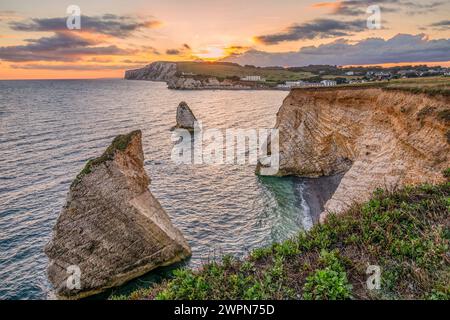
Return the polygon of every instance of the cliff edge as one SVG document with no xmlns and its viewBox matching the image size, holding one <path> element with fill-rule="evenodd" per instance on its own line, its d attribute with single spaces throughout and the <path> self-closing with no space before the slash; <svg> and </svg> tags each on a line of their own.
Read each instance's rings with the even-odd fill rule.
<svg viewBox="0 0 450 320">
<path fill-rule="evenodd" d="M 191 252 L 190 248 L 180 231 L 173 226 L 168 215 L 148 189 L 150 180 L 144 168 L 144 158 L 141 139 L 141 131 L 134 131 L 126 135 L 119 135 L 101 156 L 88 162 L 86 166 L 71 185 L 66 203 L 54 227 L 52 239 L 44 249 L 49 258 L 48 277 L 55 289 L 58 297 L 75 299 L 91 295 L 122 284 L 159 266 L 168 265 L 190 256 Z M 72 276 L 79 276 L 78 280 Z"/>
<path fill-rule="evenodd" d="M 356 88 L 293 89 L 287 96 L 277 114 L 276 126 L 279 130 L 280 156 L 280 169 L 278 175 L 294 175 L 308 177 L 326 176 L 338 173 L 345 173 L 337 189 L 332 197 L 325 205 L 325 209 L 321 216 L 322 222 L 329 211 L 339 213 L 347 209 L 355 202 L 366 201 L 375 189 L 382 188 L 393 189 L 405 185 L 423 183 L 438 183 L 443 181 L 442 171 L 450 166 L 450 100 L 448 96 L 416 94 L 399 90 L 385 90 L 378 88 Z"/>
<path fill-rule="evenodd" d="M 169 62 L 158 61 L 150 64 L 142 68 L 130 70 L 126 70 L 124 78 L 128 80 L 140 80 L 163 81 L 167 81 L 175 77 L 177 70 L 177 64 Z"/>
</svg>

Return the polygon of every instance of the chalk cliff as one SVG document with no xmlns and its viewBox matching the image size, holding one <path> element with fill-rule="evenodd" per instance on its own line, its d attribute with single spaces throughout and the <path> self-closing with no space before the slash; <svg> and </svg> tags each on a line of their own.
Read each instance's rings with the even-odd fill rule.
<svg viewBox="0 0 450 320">
<path fill-rule="evenodd" d="M 128 80 L 139 80 L 162 81 L 166 82 L 169 89 L 184 90 L 200 90 L 204 89 L 215 90 L 232 90 L 255 89 L 267 89 L 270 87 L 262 83 L 239 81 L 240 80 L 224 79 L 220 80 L 213 76 L 201 75 L 183 75 L 183 72 L 178 71 L 178 64 L 174 62 L 156 61 L 142 68 L 125 71 L 125 75 L 124 78 Z"/>
<path fill-rule="evenodd" d="M 108 288 L 120 285 L 159 266 L 168 265 L 188 257 L 191 253 L 190 248 L 180 231 L 172 225 L 169 217 L 148 188 L 150 180 L 144 168 L 144 159 L 140 131 L 134 131 L 129 134 L 117 136 L 101 157 L 90 161 L 71 185 L 66 203 L 54 227 L 52 239 L 44 249 L 49 258 L 48 275 L 58 297 L 76 299 L 100 292 Z M 72 278 L 68 283 L 67 278 L 74 272 L 73 265 L 80 270 L 79 287 L 75 286 L 77 282 Z"/>
<path fill-rule="evenodd" d="M 132 80 L 142 80 L 163 81 L 167 81 L 175 76 L 177 72 L 177 64 L 169 62 L 158 61 L 150 64 L 142 68 L 131 70 L 127 70 L 125 73 L 125 79 Z"/>
<path fill-rule="evenodd" d="M 251 89 L 255 87 L 243 83 L 239 81 L 234 81 L 227 79 L 220 81 L 216 78 L 212 77 L 201 77 L 197 78 L 187 77 L 173 77 L 167 81 L 168 88 L 171 89 L 184 90 L 213 89 L 223 89 L 236 90 Z"/>
<path fill-rule="evenodd" d="M 332 197 L 325 205 L 325 209 L 321 216 L 322 221 L 329 212 L 341 212 L 349 207 L 352 203 L 367 200 L 376 187 L 393 188 L 397 186 L 427 182 L 437 183 L 443 180 L 442 171 L 450 165 L 450 100 L 448 96 L 431 96 L 423 94 L 415 94 L 398 90 L 385 90 L 377 88 L 349 88 L 297 89 L 292 90 L 283 103 L 277 115 L 276 127 L 280 134 L 280 168 L 278 175 L 293 175 L 309 177 L 329 176 L 338 173 L 345 173 L 337 189 Z"/>
</svg>

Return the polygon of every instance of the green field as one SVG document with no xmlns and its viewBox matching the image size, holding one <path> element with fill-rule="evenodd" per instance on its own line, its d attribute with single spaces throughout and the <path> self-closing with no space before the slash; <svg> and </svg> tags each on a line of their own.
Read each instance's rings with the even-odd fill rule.
<svg viewBox="0 0 450 320">
<path fill-rule="evenodd" d="M 406 79 L 398 79 L 387 81 L 368 82 L 366 83 L 347 85 L 343 85 L 343 87 L 347 86 L 370 87 L 379 87 L 388 90 L 400 90 L 409 91 L 415 93 L 425 93 L 434 95 L 435 94 L 450 95 L 450 77 L 446 76 L 440 76 L 438 77 L 410 78 Z"/>
<path fill-rule="evenodd" d="M 280 69 L 258 68 L 257 67 L 241 66 L 232 64 L 189 62 L 177 62 L 179 72 L 192 73 L 202 76 L 211 76 L 223 79 L 229 77 L 244 77 L 250 75 L 258 75 L 264 78 L 268 81 L 275 82 L 283 82 L 287 80 L 299 80 L 308 78 L 314 76 L 314 74 L 307 72 L 296 72 Z"/>
</svg>

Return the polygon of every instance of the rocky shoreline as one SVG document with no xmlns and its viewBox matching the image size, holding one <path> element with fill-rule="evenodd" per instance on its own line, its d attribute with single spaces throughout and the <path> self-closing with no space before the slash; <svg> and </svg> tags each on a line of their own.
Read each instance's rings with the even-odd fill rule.
<svg viewBox="0 0 450 320">
<path fill-rule="evenodd" d="M 374 190 L 381 188 L 392 190 L 406 185 L 425 183 L 443 183 L 442 171 L 450 166 L 450 125 L 448 117 L 449 96 L 420 94 L 403 91 L 386 91 L 379 88 L 348 88 L 323 89 L 293 89 L 285 99 L 277 115 L 276 127 L 279 131 L 280 143 L 280 169 L 277 176 L 287 176 L 316 177 L 343 174 L 343 178 L 330 200 L 325 205 L 320 220 L 324 220 L 329 212 L 339 213 L 345 211 L 353 204 L 368 200 Z M 259 164 L 257 171 L 261 168 Z"/>
<path fill-rule="evenodd" d="M 302 197 L 308 205 L 314 223 L 325 222 L 328 214 L 348 212 L 355 204 L 367 201 L 376 189 L 396 190 L 405 186 L 428 183 L 436 184 L 445 182 L 447 177 L 441 173 L 450 166 L 450 125 L 448 115 L 449 97 L 397 91 L 385 91 L 379 88 L 291 90 L 277 114 L 276 127 L 279 131 L 280 168 L 276 176 L 296 176 L 294 184 L 302 184 Z M 140 276 L 160 266 L 166 266 L 191 256 L 191 249 L 180 231 L 173 226 L 168 215 L 148 189 L 150 179 L 145 171 L 141 131 L 137 130 L 125 135 L 119 135 L 100 157 L 89 161 L 72 183 L 65 205 L 54 227 L 52 239 L 44 249 L 49 259 L 48 276 L 59 298 L 76 299 L 99 293 Z M 177 108 L 176 127 L 191 130 L 195 127 L 196 118 L 186 102 L 181 102 Z M 68 282 L 68 275 L 75 267 L 82 281 Z M 261 165 L 257 165 L 256 173 L 260 173 Z M 163 72 L 159 72 L 157 77 L 164 78 Z"/>
</svg>

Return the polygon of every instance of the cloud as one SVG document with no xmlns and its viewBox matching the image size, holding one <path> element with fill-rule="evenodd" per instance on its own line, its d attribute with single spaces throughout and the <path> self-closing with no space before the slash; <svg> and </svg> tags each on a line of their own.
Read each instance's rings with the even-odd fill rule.
<svg viewBox="0 0 450 320">
<path fill-rule="evenodd" d="M 161 54 L 158 49 L 157 49 L 152 46 L 142 46 L 141 48 L 143 52 L 144 53 L 148 53 L 156 55 L 160 55 Z"/>
<path fill-rule="evenodd" d="M 17 19 L 19 17 L 17 13 L 15 11 L 9 10 L 0 10 L 0 21 L 15 19 Z"/>
<path fill-rule="evenodd" d="M 187 44 L 185 43 L 179 48 L 167 49 L 166 52 L 167 55 L 183 55 L 192 51 L 191 47 Z"/>
<path fill-rule="evenodd" d="M 436 29 L 442 30 L 446 30 L 450 29 L 450 20 L 444 20 L 428 25 L 435 28 Z"/>
<path fill-rule="evenodd" d="M 141 65 L 143 64 L 147 64 L 150 62 L 147 60 L 136 60 L 126 59 L 121 61 L 122 63 L 131 64 L 137 64 Z"/>
<path fill-rule="evenodd" d="M 105 14 L 101 16 L 81 16 L 81 32 L 85 31 L 93 33 L 102 34 L 119 38 L 125 38 L 129 36 L 134 32 L 143 29 L 150 29 L 158 26 L 162 23 L 157 20 L 148 18 L 144 20 L 130 16 L 122 16 L 111 14 Z M 44 32 L 50 32 L 67 31 L 66 20 L 68 19 L 64 17 L 59 17 L 55 18 L 36 18 L 23 21 L 13 21 L 9 23 L 9 27 L 13 30 L 18 31 L 31 32 L 35 31 Z"/>
<path fill-rule="evenodd" d="M 422 14 L 432 12 L 445 3 L 442 1 L 433 1 L 429 3 L 423 3 L 426 1 L 417 2 L 409 0 L 343 0 L 345 1 L 331 2 L 323 2 L 311 5 L 314 8 L 331 8 L 331 14 L 346 16 L 355 16 L 365 14 L 368 7 L 372 5 L 377 5 L 381 8 L 381 13 L 387 13 L 405 11 L 409 14 Z"/>
<path fill-rule="evenodd" d="M 354 16 L 363 14 L 367 14 L 366 11 L 369 6 L 374 5 L 378 5 L 382 13 L 392 12 L 396 12 L 401 9 L 397 5 L 401 2 L 398 0 L 346 0 L 335 3 L 337 2 L 332 3 L 323 3 L 322 6 L 325 6 L 325 4 L 330 4 L 331 9 L 333 8 L 332 14 L 346 16 Z M 335 4 L 333 6 L 331 4 Z"/>
<path fill-rule="evenodd" d="M 122 49 L 114 45 L 98 46 L 101 42 L 94 38 L 84 38 L 77 33 L 68 31 L 69 32 L 56 32 L 53 36 L 36 39 L 29 39 L 25 40 L 26 44 L 14 46 L 0 47 L 0 60 L 17 62 L 34 61 L 76 61 L 81 60 L 82 56 L 103 55 L 119 55 L 132 54 L 131 50 Z"/>
<path fill-rule="evenodd" d="M 109 65 L 99 64 L 101 65 L 91 64 L 80 65 L 78 64 L 74 65 L 66 64 L 53 65 L 37 64 L 14 64 L 10 67 L 14 69 L 37 70 L 44 70 L 73 71 L 86 71 L 109 70 L 121 70 L 129 68 L 134 66 L 128 65 Z M 136 65 L 137 67 L 141 65 Z"/>
<path fill-rule="evenodd" d="M 182 52 L 180 50 L 176 49 L 167 49 L 166 52 L 167 55 L 178 55 Z"/>
<path fill-rule="evenodd" d="M 123 49 L 114 44 L 110 44 L 106 43 L 110 37 L 119 38 L 126 38 L 131 36 L 136 32 L 140 30 L 154 28 L 161 23 L 153 18 L 140 18 L 124 15 L 105 14 L 100 16 L 81 16 L 81 30 L 68 30 L 66 24 L 66 18 L 37 18 L 20 21 L 12 21 L 8 23 L 9 27 L 15 31 L 32 32 L 53 32 L 52 36 L 43 37 L 36 39 L 24 39 L 25 44 L 5 47 L 0 47 L 0 59 L 7 61 L 18 62 L 41 61 L 57 61 L 70 62 L 82 60 L 83 56 L 95 56 L 126 55 L 132 54 L 138 52 L 138 50 Z M 151 52 L 155 54 L 159 54 L 156 49 L 151 48 Z"/>
<path fill-rule="evenodd" d="M 406 13 L 411 15 L 424 14 L 435 12 L 438 8 L 446 3 L 443 1 L 436 1 L 428 3 L 418 3 L 411 1 L 401 1 L 402 7 L 406 9 Z"/>
<path fill-rule="evenodd" d="M 270 53 L 261 51 L 251 50 L 239 55 L 234 55 L 224 59 L 224 61 L 235 62 L 241 64 L 251 64 L 259 66 L 302 66 L 312 64 L 349 65 L 355 65 L 408 62 L 427 62 L 450 61 L 450 39 L 429 40 L 424 34 L 413 35 L 405 34 L 399 34 L 389 39 L 385 40 L 381 38 L 371 38 L 365 39 L 353 44 L 343 39 L 339 39 L 331 43 L 315 46 L 304 47 L 296 52 Z"/>
<path fill-rule="evenodd" d="M 359 19 L 351 21 L 345 21 L 330 19 L 316 19 L 302 24 L 296 24 L 292 25 L 285 30 L 281 32 L 273 34 L 259 36 L 255 37 L 255 40 L 261 43 L 269 45 L 276 44 L 285 41 L 293 41 L 309 39 L 338 37 L 352 34 L 352 33 L 364 31 L 367 27 L 366 19 Z"/>
</svg>

